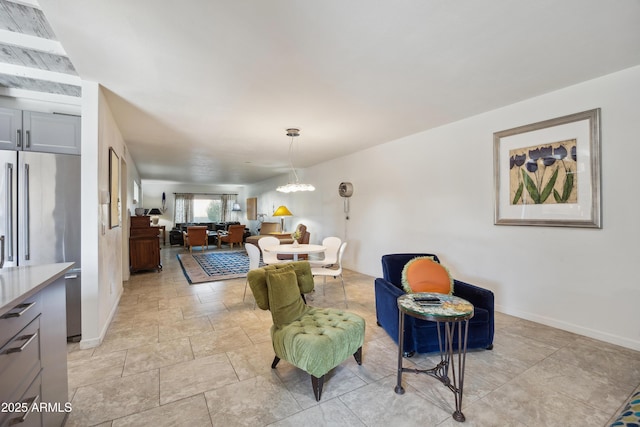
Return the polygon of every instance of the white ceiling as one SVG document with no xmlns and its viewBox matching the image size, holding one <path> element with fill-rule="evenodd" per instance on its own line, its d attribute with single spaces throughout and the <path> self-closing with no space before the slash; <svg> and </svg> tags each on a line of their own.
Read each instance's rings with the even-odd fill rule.
<svg viewBox="0 0 640 427">
<path fill-rule="evenodd" d="M 640 64 L 640 0 L 541 0 L 524 2 L 509 0 L 327 0 L 317 1 L 273 0 L 187 0 L 183 1 L 135 0 L 88 1 L 84 0 L 39 0 L 43 11 L 81 79 L 102 83 L 107 90 L 110 105 L 142 178 L 197 183 L 242 184 L 256 182 L 287 171 L 289 138 L 284 134 L 287 127 L 300 127 L 301 135 L 295 142 L 294 166 L 306 167 L 369 147 L 636 65 Z"/>
</svg>

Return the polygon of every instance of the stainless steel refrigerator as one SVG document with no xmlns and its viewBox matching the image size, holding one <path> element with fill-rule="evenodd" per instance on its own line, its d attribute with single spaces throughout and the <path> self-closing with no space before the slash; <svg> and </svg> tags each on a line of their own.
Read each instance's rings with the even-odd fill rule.
<svg viewBox="0 0 640 427">
<path fill-rule="evenodd" d="M 2 168 L 0 179 L 0 236 L 4 236 L 4 267 L 33 265 L 63 262 L 75 262 L 75 267 L 66 274 L 67 302 L 67 335 L 71 338 L 80 336 L 81 245 L 80 174 L 81 156 L 74 155 L 21 151 L 0 150 L 0 164 Z"/>
</svg>

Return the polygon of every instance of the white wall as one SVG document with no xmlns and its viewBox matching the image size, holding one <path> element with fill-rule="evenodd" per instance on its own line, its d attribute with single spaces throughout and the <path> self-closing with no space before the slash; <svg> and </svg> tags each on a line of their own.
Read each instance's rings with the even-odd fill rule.
<svg viewBox="0 0 640 427">
<path fill-rule="evenodd" d="M 245 190 L 244 186 L 238 185 L 201 185 L 180 183 L 168 181 L 150 180 L 143 180 L 141 202 L 137 205 L 148 209 L 155 208 L 161 208 L 162 194 L 164 192 L 166 196 L 166 211 L 159 218 L 159 225 L 165 225 L 166 233 L 174 227 L 174 208 L 175 198 L 174 193 L 190 193 L 213 194 L 238 194 L 237 198 L 242 210 L 239 214 L 237 220 L 246 224 L 246 215 Z"/>
<path fill-rule="evenodd" d="M 266 214 L 264 222 L 281 222 L 281 217 L 273 217 L 272 215 L 277 208 L 282 205 L 286 206 L 294 216 L 284 218 L 285 231 L 294 231 L 297 224 L 301 223 L 305 224 L 310 232 L 310 243 L 319 243 L 322 239 L 318 233 L 322 224 L 322 216 L 310 208 L 317 206 L 317 201 L 318 192 L 288 193 L 290 194 L 275 192 L 276 187 L 287 183 L 287 176 L 264 181 L 253 185 L 247 186 L 247 197 L 257 197 L 257 214 Z M 251 230 L 253 234 L 257 234 L 257 230 L 260 222 L 256 221 L 247 221 L 247 225 Z M 304 171 L 297 171 L 301 182 L 306 182 Z"/>
<path fill-rule="evenodd" d="M 126 211 L 127 195 L 121 198 L 123 202 L 121 225 L 114 228 L 109 228 L 109 206 L 100 204 L 99 195 L 101 191 L 109 191 L 109 149 L 113 148 L 121 160 L 126 163 L 125 172 L 121 178 L 128 181 L 137 174 L 134 163 L 128 154 L 123 140 L 105 97 L 99 85 L 91 82 L 83 82 L 82 131 L 82 255 L 83 259 L 82 296 L 82 340 L 80 344 L 82 348 L 92 347 L 100 344 L 115 312 L 122 290 L 123 274 L 128 266 L 123 265 L 123 249 L 128 237 Z M 128 182 L 120 187 L 128 188 Z"/>
<path fill-rule="evenodd" d="M 640 236 L 640 198 L 634 184 L 634 160 L 640 157 L 640 101 L 640 66 L 626 70 L 428 131 L 413 135 L 307 169 L 303 181 L 316 185 L 316 192 L 309 194 L 277 195 L 273 190 L 284 178 L 270 180 L 247 187 L 247 197 L 258 197 L 258 212 L 271 206 L 261 207 L 261 200 L 285 200 L 297 219 L 307 219 L 313 242 L 329 235 L 338 235 L 350 241 L 345 260 L 345 267 L 374 276 L 381 276 L 380 257 L 385 253 L 422 251 L 436 253 L 457 278 L 494 290 L 499 311 L 635 349 L 640 351 L 640 324 L 637 313 L 640 290 L 636 269 Z M 596 229 L 494 225 L 493 133 L 499 131 L 594 108 L 602 108 L 602 187 L 603 229 Z M 342 180 L 354 183 L 354 194 L 350 201 L 350 219 L 346 221 L 337 187 Z"/>
</svg>

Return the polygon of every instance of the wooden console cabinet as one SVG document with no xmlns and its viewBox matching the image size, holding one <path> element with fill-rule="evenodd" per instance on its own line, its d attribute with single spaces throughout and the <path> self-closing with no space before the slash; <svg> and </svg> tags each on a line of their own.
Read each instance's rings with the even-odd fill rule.
<svg viewBox="0 0 640 427">
<path fill-rule="evenodd" d="M 129 242 L 130 262 L 130 271 L 133 273 L 144 270 L 162 270 L 160 255 L 159 228 L 151 227 L 150 216 L 132 216 L 130 221 L 131 225 Z"/>
</svg>

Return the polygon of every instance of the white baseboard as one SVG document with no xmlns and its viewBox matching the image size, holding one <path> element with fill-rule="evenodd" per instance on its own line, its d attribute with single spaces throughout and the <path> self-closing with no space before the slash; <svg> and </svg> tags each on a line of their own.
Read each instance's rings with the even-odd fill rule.
<svg viewBox="0 0 640 427">
<path fill-rule="evenodd" d="M 510 315 L 570 332 L 612 344 L 617 345 L 634 350 L 640 351 L 640 341 L 630 339 L 605 332 L 583 327 L 578 325 L 539 315 L 519 310 L 509 310 L 502 306 L 496 305 L 495 310 L 505 314 Z"/>
<path fill-rule="evenodd" d="M 115 303 L 112 307 L 108 317 L 107 321 L 100 332 L 99 337 L 85 339 L 84 336 L 82 337 L 79 345 L 81 349 L 87 349 L 96 347 L 100 345 L 103 341 L 107 331 L 117 311 L 119 304 L 119 302 L 123 292 L 123 288 L 120 287 Z"/>
</svg>

